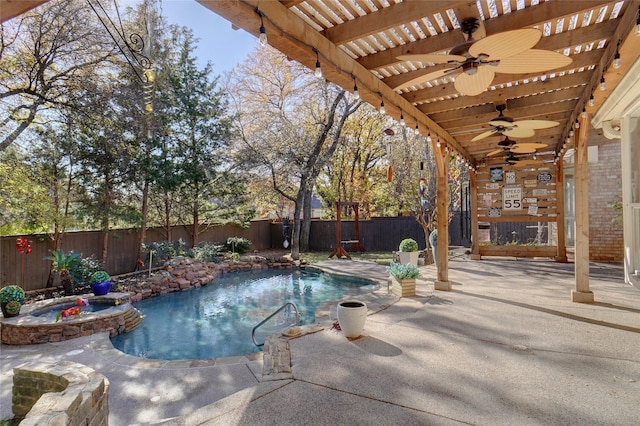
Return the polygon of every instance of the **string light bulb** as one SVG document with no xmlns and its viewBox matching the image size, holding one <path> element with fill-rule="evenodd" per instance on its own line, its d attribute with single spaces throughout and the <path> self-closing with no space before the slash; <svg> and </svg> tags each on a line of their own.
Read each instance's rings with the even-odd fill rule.
<svg viewBox="0 0 640 426">
<path fill-rule="evenodd" d="M 359 100 L 360 98 L 360 94 L 357 85 L 357 81 L 355 77 L 355 76 L 353 77 L 354 81 L 354 90 L 353 95 L 355 100 Z"/>
<path fill-rule="evenodd" d="M 635 35 L 638 37 L 640 37 L 640 4 L 638 7 L 638 13 L 636 25 L 635 30 Z"/>
<path fill-rule="evenodd" d="M 400 115 L 400 122 L 399 120 L 400 125 L 404 127 L 405 125 L 406 127 L 406 122 L 404 118 L 402 110 L 400 110 L 401 114 Z"/>
<path fill-rule="evenodd" d="M 589 99 L 589 105 L 590 107 L 594 107 L 595 105 L 595 99 L 593 94 L 592 93 Z"/>
<path fill-rule="evenodd" d="M 322 78 L 323 74 L 322 73 L 321 65 L 319 59 L 319 54 L 317 49 L 315 48 L 314 47 L 314 51 L 316 54 L 316 61 L 314 75 L 318 78 Z"/>
<path fill-rule="evenodd" d="M 414 133 L 416 136 L 420 134 L 420 132 L 417 120 L 416 121 L 416 125 L 414 131 Z"/>
<path fill-rule="evenodd" d="M 621 67 L 621 60 L 620 55 L 618 49 L 616 49 L 616 51 L 613 62 L 613 68 L 617 69 Z"/>
<path fill-rule="evenodd" d="M 436 147 L 439 148 L 440 148 L 441 144 L 439 138 L 438 138 L 436 143 Z"/>
<path fill-rule="evenodd" d="M 582 118 L 586 119 L 587 117 L 587 112 L 585 107 L 584 106 L 581 114 Z"/>
<path fill-rule="evenodd" d="M 431 143 L 432 142 L 432 138 L 430 132 L 429 130 L 428 134 L 427 139 L 426 138 L 427 142 Z"/>
<path fill-rule="evenodd" d="M 606 83 L 604 75 L 601 78 L 599 87 L 601 91 L 605 91 L 606 89 Z"/>
<path fill-rule="evenodd" d="M 261 46 L 264 47 L 268 44 L 267 35 L 266 36 L 266 31 L 263 20 L 263 13 L 258 9 L 256 9 L 256 13 L 259 15 L 261 24 L 259 30 L 259 41 Z"/>
<path fill-rule="evenodd" d="M 382 99 L 382 95 L 380 95 L 381 97 L 381 101 L 379 111 L 381 114 L 385 114 L 386 112 L 386 111 L 383 98 Z"/>
<path fill-rule="evenodd" d="M 576 118 L 575 124 L 575 128 L 578 129 L 580 128 L 580 124 L 578 119 Z"/>
</svg>

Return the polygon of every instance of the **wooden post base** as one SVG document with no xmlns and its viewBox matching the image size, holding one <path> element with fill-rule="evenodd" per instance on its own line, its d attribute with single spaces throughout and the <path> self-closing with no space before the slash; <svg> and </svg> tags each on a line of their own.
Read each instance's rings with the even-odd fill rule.
<svg viewBox="0 0 640 426">
<path fill-rule="evenodd" d="M 436 290 L 449 291 L 453 288 L 452 287 L 451 281 L 440 281 L 436 280 L 435 282 L 434 280 L 434 289 Z"/>
<path fill-rule="evenodd" d="M 580 291 L 572 290 L 571 297 L 572 301 L 578 303 L 592 303 L 595 301 L 594 298 L 594 293 L 591 291 Z"/>
<path fill-rule="evenodd" d="M 338 246 L 329 256 L 329 258 L 332 258 L 333 256 L 337 256 L 338 259 L 345 257 L 349 259 L 351 259 L 350 255 L 341 247 L 343 246 Z"/>
</svg>

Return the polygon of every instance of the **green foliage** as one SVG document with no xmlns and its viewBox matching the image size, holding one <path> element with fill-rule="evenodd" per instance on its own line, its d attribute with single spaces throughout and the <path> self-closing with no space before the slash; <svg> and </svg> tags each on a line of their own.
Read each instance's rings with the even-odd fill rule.
<svg viewBox="0 0 640 426">
<path fill-rule="evenodd" d="M 20 302 L 24 299 L 25 295 L 24 290 L 20 286 L 16 285 L 10 285 L 3 287 L 0 291 L 0 302 L 7 303 L 13 301 Z"/>
<path fill-rule="evenodd" d="M 143 251 L 148 255 L 153 252 L 153 261 L 155 264 L 162 263 L 175 257 L 180 256 L 187 256 L 190 254 L 185 242 L 181 239 L 174 241 L 165 241 L 155 242 L 143 246 Z"/>
<path fill-rule="evenodd" d="M 51 256 L 45 257 L 45 260 L 50 260 L 52 263 L 52 268 L 54 272 L 58 272 L 66 270 L 71 272 L 79 265 L 81 258 L 81 254 L 73 251 L 66 253 L 61 249 L 57 250 L 50 250 Z"/>
<path fill-rule="evenodd" d="M 418 245 L 416 241 L 414 239 L 408 238 L 409 239 L 404 239 L 400 242 L 399 247 L 399 251 L 404 252 L 413 252 L 418 251 Z"/>
<path fill-rule="evenodd" d="M 90 278 L 90 282 L 93 283 L 98 283 L 110 281 L 110 277 L 108 273 L 105 271 L 101 270 L 92 274 Z"/>
<path fill-rule="evenodd" d="M 225 243 L 225 249 L 228 251 L 241 254 L 247 253 L 249 250 L 251 242 L 247 239 L 239 237 L 229 237 Z"/>
<path fill-rule="evenodd" d="M 219 262 L 221 257 L 225 251 L 225 245 L 218 245 L 211 243 L 203 243 L 193 249 L 192 252 L 193 257 L 198 260 L 208 262 Z"/>
<path fill-rule="evenodd" d="M 392 262 L 390 266 L 386 268 L 390 275 L 394 277 L 396 280 L 415 279 L 421 277 L 417 266 L 413 264 L 403 264 Z"/>
<path fill-rule="evenodd" d="M 71 271 L 75 281 L 84 283 L 89 281 L 92 274 L 102 269 L 102 265 L 93 255 L 85 258 L 81 258 L 77 264 Z"/>
</svg>

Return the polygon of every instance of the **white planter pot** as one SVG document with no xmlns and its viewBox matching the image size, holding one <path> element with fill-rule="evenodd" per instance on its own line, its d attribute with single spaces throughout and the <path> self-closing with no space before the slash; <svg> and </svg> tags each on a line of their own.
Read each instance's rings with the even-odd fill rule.
<svg viewBox="0 0 640 426">
<path fill-rule="evenodd" d="M 398 252 L 399 258 L 401 264 L 413 264 L 417 266 L 419 255 L 419 251 L 414 251 L 416 252 Z"/>
<path fill-rule="evenodd" d="M 337 311 L 338 321 L 341 329 L 344 335 L 349 338 L 357 338 L 362 334 L 367 316 L 367 305 L 363 302 L 350 300 L 341 302 L 338 304 Z"/>
</svg>

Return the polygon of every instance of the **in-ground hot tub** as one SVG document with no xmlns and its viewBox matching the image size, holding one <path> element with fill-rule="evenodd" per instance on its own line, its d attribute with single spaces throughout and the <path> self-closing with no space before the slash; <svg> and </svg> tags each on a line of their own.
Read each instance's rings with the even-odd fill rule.
<svg viewBox="0 0 640 426">
<path fill-rule="evenodd" d="M 129 293 L 109 293 L 103 296 L 84 295 L 63 297 L 39 302 L 23 306 L 20 313 L 17 317 L 1 319 L 1 343 L 12 345 L 27 345 L 62 341 L 102 332 L 108 332 L 111 338 L 131 330 L 140 324 L 143 316 L 130 304 Z M 56 322 L 56 315 L 67 307 L 74 306 L 78 297 L 89 300 L 89 306 L 82 306 L 80 316 L 73 316 Z"/>
</svg>

